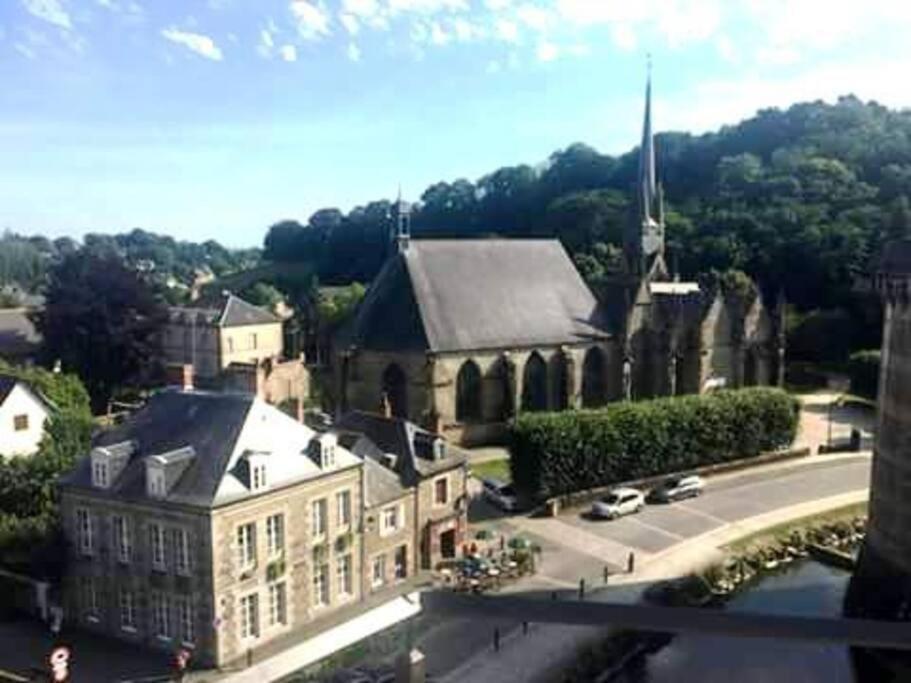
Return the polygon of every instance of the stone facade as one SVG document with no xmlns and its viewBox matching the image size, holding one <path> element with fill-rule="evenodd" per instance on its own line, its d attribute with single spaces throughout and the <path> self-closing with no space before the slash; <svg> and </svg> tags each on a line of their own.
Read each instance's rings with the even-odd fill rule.
<svg viewBox="0 0 911 683">
<path fill-rule="evenodd" d="M 365 510 L 365 529 L 363 538 L 365 567 L 361 575 L 362 585 L 361 590 L 366 595 L 384 590 L 413 576 L 418 568 L 415 540 L 419 511 L 417 507 L 417 497 L 414 489 L 407 489 L 402 496 L 376 505 Z M 396 525 L 392 529 L 387 523 L 390 515 L 396 519 Z"/>
</svg>

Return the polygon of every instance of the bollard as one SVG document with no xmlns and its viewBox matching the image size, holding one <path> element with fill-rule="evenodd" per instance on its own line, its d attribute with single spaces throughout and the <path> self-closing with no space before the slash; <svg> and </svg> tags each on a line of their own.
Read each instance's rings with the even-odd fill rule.
<svg viewBox="0 0 911 683">
<path fill-rule="evenodd" d="M 609 573 L 610 575 L 609 566 L 605 565 L 603 569 L 603 582 L 606 586 L 607 585 L 609 581 Z"/>
<path fill-rule="evenodd" d="M 580 579 L 579 586 L 579 598 L 580 600 L 584 599 L 585 589 L 585 582 L 584 578 Z"/>
<path fill-rule="evenodd" d="M 522 624 L 523 635 L 527 635 L 528 633 L 529 624 L 527 621 L 523 621 Z"/>
<path fill-rule="evenodd" d="M 635 566 L 635 554 L 631 550 L 628 557 L 628 573 L 633 573 Z"/>
<path fill-rule="evenodd" d="M 500 648 L 500 632 L 498 627 L 495 627 L 493 637 L 493 646 L 495 652 L 499 652 Z"/>
</svg>

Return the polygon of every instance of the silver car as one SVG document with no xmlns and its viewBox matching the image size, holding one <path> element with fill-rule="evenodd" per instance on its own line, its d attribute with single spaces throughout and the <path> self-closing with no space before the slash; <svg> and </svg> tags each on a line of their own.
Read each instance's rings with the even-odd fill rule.
<svg viewBox="0 0 911 683">
<path fill-rule="evenodd" d="M 641 491 L 630 488 L 618 488 L 613 490 L 604 497 L 594 502 L 591 511 L 591 515 L 597 518 L 614 519 L 623 515 L 639 512 L 644 506 L 645 502 L 644 495 Z"/>
<path fill-rule="evenodd" d="M 689 475 L 670 477 L 662 482 L 657 488 L 652 491 L 652 498 L 657 501 L 662 502 L 670 502 L 698 496 L 702 494 L 705 487 L 705 483 L 703 479 L 697 475 Z"/>
</svg>

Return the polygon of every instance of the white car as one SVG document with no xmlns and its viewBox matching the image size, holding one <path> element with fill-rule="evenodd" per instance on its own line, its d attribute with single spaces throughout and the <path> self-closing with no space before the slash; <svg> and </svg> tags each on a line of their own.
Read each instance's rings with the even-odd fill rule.
<svg viewBox="0 0 911 683">
<path fill-rule="evenodd" d="M 485 498 L 498 507 L 506 511 L 515 511 L 518 507 L 518 500 L 514 489 L 511 484 L 507 484 L 495 479 L 484 479 L 482 482 L 482 493 Z"/>
<path fill-rule="evenodd" d="M 604 497 L 594 502 L 591 511 L 591 516 L 599 518 L 614 519 L 621 516 L 638 512 L 645 506 L 645 496 L 641 491 L 631 488 L 619 488 L 613 490 Z"/>
<path fill-rule="evenodd" d="M 653 490 L 651 495 L 656 501 L 665 502 L 671 502 L 701 495 L 705 487 L 705 483 L 703 479 L 696 475 L 690 475 L 686 476 L 672 476 L 662 482 L 657 488 Z"/>
</svg>

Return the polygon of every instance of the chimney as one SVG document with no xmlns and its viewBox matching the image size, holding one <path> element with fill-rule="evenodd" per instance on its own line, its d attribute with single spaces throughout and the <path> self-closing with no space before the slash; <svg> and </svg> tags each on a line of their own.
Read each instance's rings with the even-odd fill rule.
<svg viewBox="0 0 911 683">
<path fill-rule="evenodd" d="M 380 412 L 384 417 L 388 418 L 392 418 L 392 407 L 387 393 L 384 391 L 382 394 L 380 406 Z"/>
<path fill-rule="evenodd" d="M 169 364 L 166 368 L 166 384 L 169 386 L 175 386 L 184 391 L 192 391 L 194 388 L 194 368 L 192 364 Z"/>
</svg>

